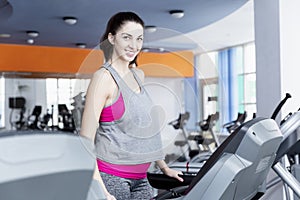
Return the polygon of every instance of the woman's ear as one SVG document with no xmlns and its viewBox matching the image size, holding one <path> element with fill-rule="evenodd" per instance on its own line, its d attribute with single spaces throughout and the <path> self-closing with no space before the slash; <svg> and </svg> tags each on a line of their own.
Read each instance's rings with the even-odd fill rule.
<svg viewBox="0 0 300 200">
<path fill-rule="evenodd" d="M 114 45 L 114 34 L 113 36 L 110 32 L 108 35 L 108 39 L 111 44 Z"/>
</svg>

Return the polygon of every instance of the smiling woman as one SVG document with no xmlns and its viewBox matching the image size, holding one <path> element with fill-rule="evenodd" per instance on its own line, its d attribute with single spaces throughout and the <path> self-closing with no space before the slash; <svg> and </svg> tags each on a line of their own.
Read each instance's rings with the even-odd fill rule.
<svg viewBox="0 0 300 200">
<path fill-rule="evenodd" d="M 140 17 L 132 12 L 120 12 L 111 17 L 109 21 L 105 32 L 101 39 L 100 47 L 104 52 L 106 63 L 98 70 L 94 73 L 88 88 L 86 98 L 85 105 L 80 132 L 81 135 L 88 138 L 95 143 L 96 159 L 95 163 L 97 167 L 95 171 L 94 178 L 99 181 L 108 200 L 120 199 L 124 200 L 137 199 L 148 199 L 153 196 L 151 188 L 147 179 L 147 171 L 153 161 L 160 167 L 165 174 L 178 180 L 183 181 L 179 176 L 180 172 L 169 168 L 166 163 L 162 160 L 164 158 L 162 145 L 158 110 L 153 109 L 154 105 L 149 93 L 146 90 L 144 86 L 144 72 L 140 69 L 136 68 L 136 58 L 141 50 L 143 44 L 144 30 L 144 23 Z"/>
</svg>

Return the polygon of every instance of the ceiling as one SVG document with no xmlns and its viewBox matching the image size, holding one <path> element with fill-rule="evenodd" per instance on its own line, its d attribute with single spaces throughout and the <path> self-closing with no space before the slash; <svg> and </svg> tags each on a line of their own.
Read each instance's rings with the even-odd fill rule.
<svg viewBox="0 0 300 200">
<path fill-rule="evenodd" d="M 87 48 L 93 48 L 97 46 L 100 37 L 104 31 L 107 20 L 115 13 L 121 11 L 133 11 L 140 15 L 147 26 L 157 26 L 157 31 L 152 33 L 145 31 L 145 48 L 164 50 L 170 51 L 174 50 L 202 48 L 206 51 L 210 51 L 251 41 L 253 41 L 253 8 L 252 1 L 246 0 L 153 0 L 141 0 L 137 1 L 129 0 L 116 1 L 108 0 L 12 0 L 0 0 L 0 43 L 28 45 L 27 40 L 34 39 L 33 45 L 65 47 L 76 47 L 76 43 L 85 43 Z M 184 11 L 184 17 L 180 19 L 173 18 L 169 13 L 169 10 L 179 9 Z M 66 16 L 76 17 L 79 21 L 74 25 L 66 24 L 62 19 Z M 39 31 L 39 37 L 31 38 L 27 35 L 26 31 Z"/>
</svg>

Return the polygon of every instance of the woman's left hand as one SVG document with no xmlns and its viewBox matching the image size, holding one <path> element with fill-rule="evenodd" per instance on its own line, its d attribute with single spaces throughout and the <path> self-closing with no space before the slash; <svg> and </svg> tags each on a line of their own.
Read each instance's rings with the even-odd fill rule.
<svg viewBox="0 0 300 200">
<path fill-rule="evenodd" d="M 182 175 L 184 174 L 180 171 L 175 170 L 168 167 L 164 167 L 166 168 L 161 169 L 164 174 L 170 177 L 175 178 L 181 182 L 185 181 L 184 180 L 183 178 L 178 175 Z"/>
</svg>

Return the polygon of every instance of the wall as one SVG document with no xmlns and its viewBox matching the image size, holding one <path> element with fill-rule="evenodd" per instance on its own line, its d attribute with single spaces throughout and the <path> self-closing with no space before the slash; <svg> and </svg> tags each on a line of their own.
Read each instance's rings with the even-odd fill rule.
<svg viewBox="0 0 300 200">
<path fill-rule="evenodd" d="M 150 95 L 153 99 L 155 105 L 160 105 L 164 110 L 165 116 L 159 120 L 163 120 L 163 125 L 161 130 L 162 135 L 162 139 L 166 154 L 175 153 L 180 153 L 180 148 L 174 146 L 175 140 L 179 140 L 183 138 L 180 130 L 175 130 L 172 126 L 167 124 L 170 122 L 177 119 L 180 113 L 184 112 L 184 95 L 183 91 L 184 83 L 184 78 L 170 78 L 146 77 L 145 82 L 146 87 L 149 91 Z"/>
</svg>

